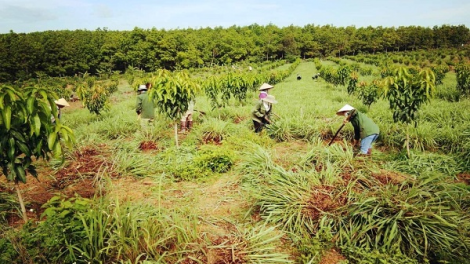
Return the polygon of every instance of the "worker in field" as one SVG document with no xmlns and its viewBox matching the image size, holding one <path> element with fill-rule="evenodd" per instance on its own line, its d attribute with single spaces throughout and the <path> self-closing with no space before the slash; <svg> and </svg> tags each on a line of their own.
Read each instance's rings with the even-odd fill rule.
<svg viewBox="0 0 470 264">
<path fill-rule="evenodd" d="M 68 102 L 63 98 L 61 98 L 59 99 L 54 101 L 56 105 L 58 113 L 58 119 L 60 120 L 62 113 L 62 108 L 70 106 Z M 53 123 L 57 122 L 56 121 L 54 116 L 51 116 L 51 122 Z"/>
<path fill-rule="evenodd" d="M 153 101 L 148 95 L 148 89 L 152 87 L 151 86 L 150 84 L 148 85 L 140 85 L 137 91 L 139 93 L 138 94 L 136 102 L 136 112 L 138 116 L 138 119 L 140 119 L 142 129 L 148 132 L 148 128 L 153 126 L 153 122 L 155 117 L 155 113 L 154 110 L 155 106 Z"/>
<path fill-rule="evenodd" d="M 265 95 L 267 96 L 259 100 L 255 106 L 252 111 L 252 118 L 254 126 L 255 132 L 257 133 L 261 132 L 263 128 L 266 124 L 270 124 L 272 123 L 271 119 L 272 111 L 272 105 L 277 103 L 274 96 L 272 95 Z"/>
<path fill-rule="evenodd" d="M 274 88 L 275 87 L 267 83 L 263 83 L 259 89 L 260 92 L 259 97 L 260 101 L 263 97 L 264 99 L 268 94 L 268 92 L 269 90 Z"/>
<path fill-rule="evenodd" d="M 180 125 L 181 127 L 180 133 L 184 133 L 192 128 L 193 124 L 193 115 L 195 103 L 195 99 L 191 99 L 188 105 L 188 109 L 182 116 Z"/>
<path fill-rule="evenodd" d="M 360 146 L 360 150 L 359 154 L 366 155 L 370 155 L 372 150 L 372 144 L 377 140 L 380 131 L 378 126 L 368 117 L 363 113 L 360 112 L 356 109 L 348 104 L 347 104 L 337 111 L 337 115 L 345 117 L 343 123 L 351 122 L 354 129 L 354 133 L 353 146 L 357 147 Z"/>
</svg>

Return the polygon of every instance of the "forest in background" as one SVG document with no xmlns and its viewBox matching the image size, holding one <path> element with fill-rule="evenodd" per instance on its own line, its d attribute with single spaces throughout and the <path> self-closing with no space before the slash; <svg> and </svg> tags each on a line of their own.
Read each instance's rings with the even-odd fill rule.
<svg viewBox="0 0 470 264">
<path fill-rule="evenodd" d="M 149 29 L 135 28 L 131 31 L 112 31 L 107 29 L 85 30 L 67 30 L 26 33 L 9 33 L 0 35 L 0 82 L 10 82 L 32 78 L 71 76 L 88 73 L 93 75 L 118 71 L 124 73 L 128 68 L 144 70 L 148 72 L 160 69 L 174 70 L 196 68 L 215 65 L 228 65 L 244 63 L 256 63 L 281 59 L 293 61 L 299 57 L 303 59 L 331 56 L 340 57 L 348 55 L 384 53 L 391 51 L 407 51 L 454 48 L 462 49 L 467 58 L 470 52 L 466 45 L 470 38 L 470 30 L 463 25 L 444 25 L 431 28 L 418 26 L 384 27 L 336 27 L 329 25 L 314 25 L 279 27 L 273 24 L 265 25 L 252 24 L 248 26 L 234 26 L 227 28 L 218 27 L 212 28 L 161 30 L 155 28 Z"/>
</svg>

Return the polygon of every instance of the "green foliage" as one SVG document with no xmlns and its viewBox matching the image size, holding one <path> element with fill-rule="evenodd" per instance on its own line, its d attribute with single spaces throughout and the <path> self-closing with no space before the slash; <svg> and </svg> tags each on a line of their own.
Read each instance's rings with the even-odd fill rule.
<svg viewBox="0 0 470 264">
<path fill-rule="evenodd" d="M 429 102 L 435 90 L 435 77 L 431 70 L 427 69 L 423 70 L 416 74 L 411 74 L 407 68 L 402 67 L 395 70 L 393 76 L 387 79 L 384 88 L 384 97 L 388 99 L 390 106 L 390 108 L 393 112 L 393 118 L 395 122 L 401 122 L 406 123 L 417 122 L 417 112 L 423 104 Z"/>
<path fill-rule="evenodd" d="M 364 76 L 368 76 L 372 75 L 373 69 L 372 67 L 360 67 L 359 72 L 360 74 Z"/>
<path fill-rule="evenodd" d="M 436 85 L 440 85 L 443 84 L 443 80 L 445 77 L 446 73 L 450 70 L 448 66 L 444 65 L 438 65 L 440 66 L 431 67 L 431 68 L 434 73 L 436 80 Z"/>
<path fill-rule="evenodd" d="M 405 255 L 398 250 L 389 251 L 385 249 L 377 249 L 359 248 L 354 246 L 350 247 L 344 246 L 346 247 L 342 247 L 342 254 L 346 256 L 351 263 L 372 264 L 380 263 L 407 264 L 417 264 L 422 263 L 417 260 L 409 257 Z"/>
<path fill-rule="evenodd" d="M 68 245 L 70 244 L 81 243 L 82 238 L 77 234 L 81 229 L 81 222 L 75 216 L 78 212 L 85 213 L 89 208 L 90 199 L 75 198 L 67 200 L 55 195 L 49 202 L 44 205 L 45 211 L 42 217 L 48 216 L 36 225 L 29 224 L 25 225 L 18 231 L 4 233 L 5 237 L 0 240 L 0 249 L 7 254 L 1 254 L 0 263 L 60 263 L 58 262 L 71 263 L 75 260 L 73 251 Z M 10 257 L 8 260 L 3 257 Z"/>
<path fill-rule="evenodd" d="M 451 260 L 464 256 L 469 244 L 465 237 L 469 234 L 468 215 L 459 207 L 463 199 L 468 199 L 468 192 L 453 185 L 445 183 L 438 177 L 428 177 L 417 181 L 405 182 L 398 185 L 392 185 L 378 186 L 367 192 L 356 194 L 354 198 L 355 202 L 344 207 L 336 217 L 331 218 L 333 229 L 336 234 L 336 240 L 339 247 L 368 249 L 383 252 L 395 252 L 403 254 L 409 258 L 417 259 L 423 262 L 431 260 L 440 254 L 445 254 L 446 258 L 441 260 Z"/>
<path fill-rule="evenodd" d="M 234 153 L 225 148 L 214 146 L 208 145 L 204 145 L 198 151 L 198 155 L 194 158 L 194 162 L 197 167 L 202 169 L 206 169 L 218 173 L 223 173 L 228 171 L 232 166 L 234 162 Z"/>
<path fill-rule="evenodd" d="M 369 109 L 371 104 L 376 102 L 379 98 L 379 90 L 381 86 L 380 80 L 375 80 L 370 84 L 365 83 L 367 82 L 361 82 L 359 85 L 358 93 L 358 97 L 362 100 L 362 103 L 368 107 Z"/>
<path fill-rule="evenodd" d="M 4 192 L 0 192 L 0 227 L 7 223 L 7 217 L 11 215 L 19 215 L 20 210 L 18 206 L 18 202 L 16 198 L 11 194 L 7 192 L 3 191 Z"/>
<path fill-rule="evenodd" d="M 37 178 L 36 167 L 32 164 L 34 159 L 39 158 L 49 159 L 51 154 L 58 158 L 62 156 L 62 141 L 66 143 L 70 146 L 75 140 L 72 130 L 66 126 L 62 125 L 60 121 L 57 117 L 57 110 L 54 100 L 57 99 L 56 95 L 47 89 L 30 87 L 26 88 L 22 91 L 19 91 L 7 86 L 0 87 L 0 109 L 1 113 L 0 120 L 0 157 L 3 173 L 9 181 L 21 182 L 26 183 L 26 172 Z M 57 121 L 55 125 L 51 121 L 51 116 L 54 116 Z"/>
<path fill-rule="evenodd" d="M 460 156 L 462 162 L 462 166 L 464 170 L 470 171 L 470 128 L 462 132 L 462 137 L 463 137 L 462 141 L 464 142 L 463 145 L 464 146 L 463 150 L 460 154 L 459 156 Z"/>
<path fill-rule="evenodd" d="M 347 84 L 347 83 L 350 78 L 351 72 L 352 72 L 349 66 L 345 65 L 346 66 L 342 66 L 337 70 L 338 78 L 338 84 L 343 85 L 343 86 Z"/>
<path fill-rule="evenodd" d="M 451 179 L 453 179 L 457 173 L 461 172 L 461 166 L 456 158 L 456 157 L 448 155 L 442 155 L 435 153 L 414 153 L 416 154 L 409 158 L 405 158 L 398 155 L 395 160 L 384 166 L 385 167 L 413 175 L 420 176 L 418 175 L 435 174 L 440 174 Z"/>
<path fill-rule="evenodd" d="M 159 70 L 156 76 L 152 82 L 153 86 L 149 93 L 149 97 L 155 101 L 159 111 L 172 120 L 176 120 L 181 117 L 181 115 L 187 111 L 190 101 L 194 98 L 200 87 L 198 84 L 191 80 L 187 72 L 172 73 L 165 70 Z"/>
<path fill-rule="evenodd" d="M 355 92 L 358 80 L 359 77 L 357 72 L 355 71 L 353 71 L 350 76 L 348 83 L 347 90 L 348 94 L 353 94 Z"/>
<path fill-rule="evenodd" d="M 241 250 L 241 255 L 246 257 L 247 263 L 277 263 L 281 264 L 288 263 L 293 263 L 293 262 L 286 253 L 278 252 L 275 242 L 282 238 L 283 234 L 276 231 L 276 227 L 269 227 L 265 225 L 260 225 L 258 224 L 253 227 L 249 227 L 237 232 L 241 242 L 231 246 L 231 251 L 235 248 Z"/>
<path fill-rule="evenodd" d="M 464 95 L 470 95 L 470 67 L 467 65 L 463 64 L 459 64 L 455 69 L 457 80 L 457 88 L 463 96 Z"/>
<path fill-rule="evenodd" d="M 24 231 L 0 239 L 0 249 L 5 249 L 10 255 L 2 255 L 1 261 L 5 257 L 11 257 L 8 263 L 93 263 L 139 259 L 150 261 L 161 261 L 165 263 L 176 263 L 187 251 L 186 246 L 196 240 L 194 225 L 195 221 L 194 217 L 184 212 L 171 212 L 149 205 L 141 204 L 112 202 L 105 199 L 93 200 L 80 198 L 66 199 L 54 197 L 45 206 L 47 208 L 43 215 L 47 218 L 37 226 L 24 226 Z M 27 249 L 17 255 L 12 249 L 13 247 Z"/>
<path fill-rule="evenodd" d="M 88 78 L 82 83 L 77 85 L 77 95 L 80 99 L 85 107 L 92 113 L 99 115 L 104 111 L 108 111 L 110 107 L 109 100 L 111 93 L 117 90 L 117 83 L 113 82 L 104 83 L 96 81 L 94 78 Z"/>
</svg>

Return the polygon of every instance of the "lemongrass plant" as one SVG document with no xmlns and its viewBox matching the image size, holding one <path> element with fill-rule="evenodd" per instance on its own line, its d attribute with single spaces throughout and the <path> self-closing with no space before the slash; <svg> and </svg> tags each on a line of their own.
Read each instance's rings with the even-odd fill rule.
<svg viewBox="0 0 470 264">
<path fill-rule="evenodd" d="M 242 248 L 240 254 L 246 257 L 247 263 L 264 263 L 268 264 L 275 263 L 293 263 L 293 261 L 289 259 L 289 255 L 279 251 L 279 240 L 284 235 L 283 232 L 276 230 L 276 226 L 256 225 L 255 226 L 238 228 L 238 232 L 242 242 L 241 244 Z"/>
<path fill-rule="evenodd" d="M 444 183 L 439 176 L 430 176 L 417 181 L 404 182 L 398 185 L 390 184 L 373 187 L 370 191 L 365 191 L 361 193 L 356 193 L 355 202 L 346 205 L 333 217 L 326 215 L 322 217 L 330 219 L 322 222 L 332 230 L 337 245 L 345 249 L 352 248 L 361 248 L 371 250 L 384 250 L 393 254 L 401 253 L 410 258 L 426 262 L 431 260 L 438 261 L 458 259 L 465 256 L 469 246 L 467 237 L 470 231 L 469 214 L 462 211 L 460 205 L 463 199 L 468 199 L 468 192 L 452 184 Z M 463 197 L 461 192 L 467 192 Z"/>
<path fill-rule="evenodd" d="M 71 245 L 74 251 L 75 257 L 88 261 L 103 262 L 136 259 L 152 261 L 160 260 L 164 263 L 174 263 L 186 253 L 185 245 L 194 242 L 197 237 L 195 225 L 197 219 L 186 212 L 174 212 L 155 207 L 149 204 L 127 203 L 122 204 L 118 201 L 108 201 L 102 198 L 92 209 L 85 213 L 79 213 L 77 217 L 83 223 L 83 228 L 80 233 L 84 238 L 80 244 Z"/>
</svg>

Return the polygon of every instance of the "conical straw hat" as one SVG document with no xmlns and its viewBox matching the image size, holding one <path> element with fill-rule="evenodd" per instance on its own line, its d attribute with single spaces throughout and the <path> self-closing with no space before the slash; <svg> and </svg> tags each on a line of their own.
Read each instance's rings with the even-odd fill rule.
<svg viewBox="0 0 470 264">
<path fill-rule="evenodd" d="M 344 105 L 341 109 L 336 112 L 337 115 L 341 115 L 343 112 L 347 112 L 352 110 L 354 109 L 356 109 L 348 104 L 347 104 L 345 105 Z"/>
<path fill-rule="evenodd" d="M 57 105 L 64 106 L 70 106 L 68 102 L 63 98 L 61 98 L 59 99 L 54 101 Z"/>
<path fill-rule="evenodd" d="M 265 90 L 271 89 L 275 87 L 267 83 L 263 83 L 261 87 L 259 89 L 260 91 Z"/>
</svg>

